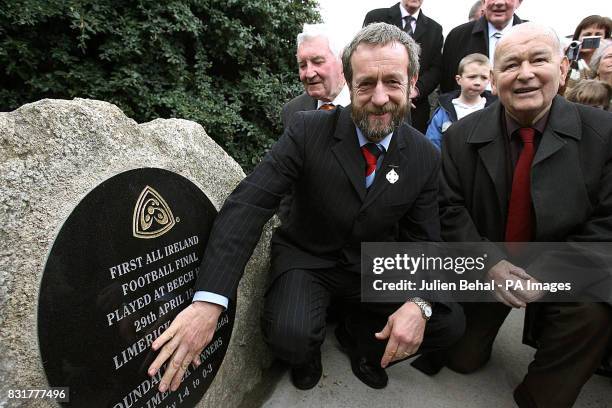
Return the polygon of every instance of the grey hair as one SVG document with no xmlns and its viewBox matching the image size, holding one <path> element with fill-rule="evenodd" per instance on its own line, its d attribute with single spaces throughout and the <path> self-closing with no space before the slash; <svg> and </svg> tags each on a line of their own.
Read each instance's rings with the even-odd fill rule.
<svg viewBox="0 0 612 408">
<path fill-rule="evenodd" d="M 327 40 L 329 49 L 339 60 L 342 55 L 343 47 L 334 35 L 332 35 L 332 32 L 328 26 L 324 24 L 304 24 L 302 32 L 297 35 L 297 47 L 305 41 L 311 40 L 316 38 L 321 37 Z"/>
<path fill-rule="evenodd" d="M 480 12 L 482 8 L 483 2 L 482 4 L 482 0 L 477 0 L 472 6 L 469 11 L 468 20 L 477 20 L 482 16 L 476 14 L 481 14 Z"/>
<path fill-rule="evenodd" d="M 560 57 L 564 57 L 564 50 L 558 35 L 552 28 L 544 25 L 532 22 L 526 22 L 521 24 L 515 25 L 507 29 L 497 44 L 495 51 L 495 56 L 494 60 L 495 62 L 499 61 L 500 44 L 504 43 L 513 34 L 518 32 L 519 33 L 528 31 L 537 32 L 543 36 L 547 37 L 552 41 L 553 49 L 556 49 Z"/>
<path fill-rule="evenodd" d="M 601 60 L 604 56 L 605 52 L 612 44 L 612 40 L 606 39 L 601 41 L 600 45 L 594 52 L 589 65 L 594 76 L 596 76 Z"/>
<path fill-rule="evenodd" d="M 386 23 L 373 23 L 361 29 L 345 49 L 342 57 L 343 69 L 346 82 L 351 85 L 353 73 L 351 63 L 351 57 L 359 45 L 363 44 L 384 46 L 391 43 L 397 43 L 404 46 L 408 54 L 408 64 L 407 71 L 409 79 L 415 77 L 419 71 L 419 59 L 420 47 L 408 34 L 397 27 Z"/>
</svg>

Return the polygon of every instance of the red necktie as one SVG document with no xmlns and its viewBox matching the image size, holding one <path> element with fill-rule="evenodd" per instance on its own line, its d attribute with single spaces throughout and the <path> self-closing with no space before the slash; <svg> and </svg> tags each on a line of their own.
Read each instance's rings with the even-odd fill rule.
<svg viewBox="0 0 612 408">
<path fill-rule="evenodd" d="M 370 187 L 374 180 L 376 167 L 377 167 L 377 161 L 382 152 L 375 143 L 367 143 L 361 147 L 361 150 L 366 162 L 365 176 L 366 178 L 366 188 Z"/>
<path fill-rule="evenodd" d="M 524 242 L 532 240 L 533 236 L 533 222 L 534 218 L 530 188 L 531 184 L 530 175 L 531 167 L 535 153 L 534 140 L 535 133 L 533 128 L 519 128 L 519 135 L 523 142 L 523 147 L 514 171 L 506 228 L 505 241 L 510 242 Z"/>
<path fill-rule="evenodd" d="M 322 110 L 328 111 L 329 110 L 334 110 L 336 108 L 334 104 L 328 103 L 329 104 L 324 104 L 322 105 L 317 109 Z"/>
</svg>

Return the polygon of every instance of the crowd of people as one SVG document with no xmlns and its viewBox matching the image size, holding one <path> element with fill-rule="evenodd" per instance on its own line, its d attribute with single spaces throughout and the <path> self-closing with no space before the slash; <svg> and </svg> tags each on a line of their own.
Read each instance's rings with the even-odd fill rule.
<svg viewBox="0 0 612 408">
<path fill-rule="evenodd" d="M 352 371 L 367 386 L 381 389 L 388 384 L 387 367 L 419 354 L 412 366 L 432 376 L 444 367 L 467 375 L 488 362 L 497 332 L 512 308 L 525 308 L 525 340 L 538 349 L 513 397 L 519 407 L 572 407 L 584 384 L 596 371 L 609 372 L 612 331 L 612 301 L 539 302 L 547 295 L 541 291 L 513 290 L 502 284 L 511 279 L 527 284 L 555 280 L 555 271 L 571 269 L 572 264 L 545 253 L 526 265 L 504 252 L 490 254 L 485 278 L 498 284 L 493 292 L 495 301 L 484 303 L 434 302 L 420 295 L 399 303 L 361 303 L 360 256 L 362 242 L 443 241 L 452 242 L 612 242 L 612 115 L 609 111 L 612 79 L 611 19 L 590 15 L 577 26 L 572 43 L 564 45 L 553 30 L 515 15 L 521 0 L 480 0 L 470 12 L 470 21 L 451 30 L 444 40 L 441 26 L 422 11 L 423 0 L 402 0 L 391 7 L 368 11 L 362 29 L 344 49 L 335 42 L 333 32 L 323 25 L 306 25 L 297 38 L 296 55 L 304 93 L 286 103 L 281 113 L 285 132 L 257 167 L 227 199 L 215 222 L 200 269 L 193 302 L 151 346 L 160 352 L 148 371 L 153 376 L 166 364 L 159 390 L 177 390 L 188 364 L 201 365 L 199 354 L 212 337 L 221 311 L 237 299 L 238 282 L 266 221 L 280 209 L 281 224 L 272 236 L 270 276 L 262 316 L 262 333 L 273 355 L 290 364 L 292 384 L 303 390 L 316 386 L 322 374 L 320 347 L 324 340 L 328 311 L 334 308 L 338 323 L 334 334 L 349 357 Z M 438 91 L 438 106 L 432 113 L 428 97 Z"/>
</svg>

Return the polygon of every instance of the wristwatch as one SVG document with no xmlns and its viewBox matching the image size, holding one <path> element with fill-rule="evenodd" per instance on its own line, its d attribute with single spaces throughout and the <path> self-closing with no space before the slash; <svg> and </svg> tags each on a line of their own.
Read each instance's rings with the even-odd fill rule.
<svg viewBox="0 0 612 408">
<path fill-rule="evenodd" d="M 414 298 L 409 299 L 409 302 L 415 303 L 421 310 L 422 316 L 426 321 L 430 320 L 430 319 L 432 315 L 432 308 L 430 303 L 418 297 L 414 297 Z"/>
</svg>

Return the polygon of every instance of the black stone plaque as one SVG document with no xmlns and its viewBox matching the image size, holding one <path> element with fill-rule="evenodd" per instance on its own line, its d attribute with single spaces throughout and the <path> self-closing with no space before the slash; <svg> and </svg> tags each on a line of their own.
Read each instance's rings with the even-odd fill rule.
<svg viewBox="0 0 612 408">
<path fill-rule="evenodd" d="M 105 181 L 84 197 L 64 223 L 48 256 L 41 284 L 38 313 L 38 332 L 43 365 L 51 386 L 70 387 L 70 402 L 64 406 L 122 408 L 193 407 L 203 396 L 216 374 L 226 352 L 233 326 L 235 309 L 233 305 L 221 315 L 214 338 L 201 354 L 202 364 L 196 370 L 191 364 L 180 388 L 174 392 L 159 393 L 157 389 L 163 370 L 151 379 L 147 374 L 147 368 L 156 356 L 149 346 L 170 324 L 174 317 L 191 302 L 200 264 L 216 212 L 215 208 L 199 188 L 183 176 L 161 169 L 145 168 L 124 172 Z"/>
</svg>

